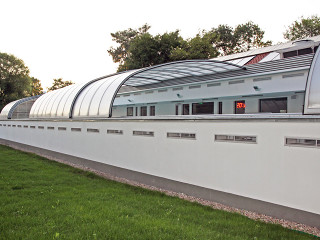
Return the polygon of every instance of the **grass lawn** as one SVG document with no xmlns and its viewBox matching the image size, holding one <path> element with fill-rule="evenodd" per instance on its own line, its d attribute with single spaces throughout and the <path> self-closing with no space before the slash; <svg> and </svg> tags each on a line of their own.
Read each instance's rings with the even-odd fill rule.
<svg viewBox="0 0 320 240">
<path fill-rule="evenodd" d="M 91 173 L 80 170 L 31 154 L 22 152 L 0 145 L 0 239 L 124 239 L 244 239 L 291 239 L 319 239 L 313 236 L 284 228 L 278 225 L 268 224 L 251 220 L 241 215 L 212 209 L 202 205 L 167 196 L 161 193 L 143 189 L 104 179 Z"/>
</svg>

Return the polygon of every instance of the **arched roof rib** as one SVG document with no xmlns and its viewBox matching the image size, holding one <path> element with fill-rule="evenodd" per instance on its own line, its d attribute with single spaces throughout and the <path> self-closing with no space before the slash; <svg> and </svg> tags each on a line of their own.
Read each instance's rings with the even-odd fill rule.
<svg viewBox="0 0 320 240">
<path fill-rule="evenodd" d="M 30 118 L 76 118 L 111 117 L 113 103 L 116 96 L 122 85 L 131 86 L 140 86 L 160 83 L 179 78 L 196 77 L 219 73 L 227 72 L 236 70 L 245 69 L 245 67 L 240 66 L 230 63 L 213 60 L 186 60 L 184 61 L 172 62 L 146 68 L 119 73 L 114 74 L 99 78 L 84 84 L 79 84 L 73 85 L 47 93 L 40 97 L 35 103 L 30 112 Z"/>
</svg>

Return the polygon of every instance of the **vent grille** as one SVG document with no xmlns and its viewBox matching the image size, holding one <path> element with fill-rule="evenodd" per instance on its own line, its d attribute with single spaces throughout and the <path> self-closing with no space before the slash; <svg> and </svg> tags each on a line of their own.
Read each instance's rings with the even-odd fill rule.
<svg viewBox="0 0 320 240">
<path fill-rule="evenodd" d="M 288 137 L 286 138 L 285 139 L 285 145 L 290 146 L 296 146 L 313 147 L 320 147 L 320 141 L 319 139 L 301 138 L 294 138 Z"/>
<path fill-rule="evenodd" d="M 196 137 L 196 134 L 194 133 L 180 133 L 172 132 L 168 132 L 167 134 L 167 138 L 183 139 L 194 139 L 195 141 Z"/>
<path fill-rule="evenodd" d="M 133 131 L 133 135 L 136 136 L 146 136 L 153 137 L 154 136 L 154 132 L 150 131 Z"/>
<path fill-rule="evenodd" d="M 76 132 L 81 132 L 81 128 L 71 128 L 71 131 Z"/>
<path fill-rule="evenodd" d="M 107 130 L 107 134 L 115 134 L 122 135 L 123 134 L 123 130 L 109 129 Z"/>
<path fill-rule="evenodd" d="M 215 141 L 230 142 L 240 142 L 251 143 L 255 143 L 257 142 L 257 138 L 256 136 L 240 135 L 215 135 Z"/>
<path fill-rule="evenodd" d="M 99 133 L 99 129 L 89 128 L 87 128 L 87 132 L 95 133 Z"/>
</svg>

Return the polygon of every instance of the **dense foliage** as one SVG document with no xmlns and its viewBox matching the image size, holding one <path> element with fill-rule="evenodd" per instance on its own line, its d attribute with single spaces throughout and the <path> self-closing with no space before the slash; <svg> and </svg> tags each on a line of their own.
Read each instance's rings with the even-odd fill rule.
<svg viewBox="0 0 320 240">
<path fill-rule="evenodd" d="M 22 60 L 10 54 L 0 52 L 0 110 L 7 104 L 17 99 L 25 97 L 30 96 L 31 86 L 31 79 L 29 75 L 29 70 Z"/>
<path fill-rule="evenodd" d="M 32 77 L 31 80 L 32 88 L 31 92 L 31 96 L 34 96 L 43 94 L 43 88 L 42 88 L 40 80 L 36 78 Z"/>
<path fill-rule="evenodd" d="M 301 19 L 293 22 L 284 33 L 284 38 L 291 41 L 304 38 L 309 37 L 320 35 L 320 18 L 317 16 L 310 16 L 312 17 L 305 18 L 301 17 Z"/>
<path fill-rule="evenodd" d="M 149 33 L 150 26 L 146 24 L 137 30 L 131 28 L 111 34 L 112 40 L 120 45 L 116 48 L 112 47 L 107 51 L 112 57 L 114 62 L 119 63 L 118 71 L 122 71 L 150 66 L 174 61 L 190 59 L 208 59 L 223 55 L 247 51 L 251 49 L 270 45 L 271 41 L 263 42 L 264 31 L 261 30 L 260 27 L 252 22 L 249 22 L 244 24 L 240 24 L 234 28 L 227 25 L 220 25 L 216 28 L 213 28 L 209 31 L 203 30 L 194 37 L 189 39 L 183 39 L 180 35 L 179 29 L 173 32 L 159 34 L 154 36 Z"/>
</svg>

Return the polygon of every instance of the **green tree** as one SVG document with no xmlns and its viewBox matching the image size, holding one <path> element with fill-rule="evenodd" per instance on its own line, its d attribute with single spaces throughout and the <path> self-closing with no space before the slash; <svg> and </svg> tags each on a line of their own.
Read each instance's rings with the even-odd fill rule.
<svg viewBox="0 0 320 240">
<path fill-rule="evenodd" d="M 57 78 L 59 79 L 53 79 L 53 83 L 51 87 L 47 88 L 49 92 L 50 91 L 56 90 L 73 84 L 75 84 L 71 81 L 63 81 L 62 78 Z"/>
<path fill-rule="evenodd" d="M 43 90 L 40 80 L 36 78 L 32 77 L 31 78 L 31 86 L 32 84 L 31 91 L 31 96 L 34 96 L 43 94 Z"/>
<path fill-rule="evenodd" d="M 128 52 L 130 45 L 131 41 L 136 37 L 141 35 L 147 33 L 150 28 L 149 24 L 144 24 L 143 26 L 137 29 L 132 29 L 130 28 L 126 30 L 120 31 L 114 32 L 116 33 L 111 33 L 112 39 L 112 41 L 116 41 L 115 42 L 120 45 L 116 48 L 112 47 L 108 50 L 108 53 L 112 56 L 113 60 L 115 63 L 119 63 L 120 66 L 124 64 L 128 56 Z"/>
<path fill-rule="evenodd" d="M 220 25 L 216 28 L 213 28 L 208 34 L 212 33 L 212 43 L 217 49 L 221 55 L 227 55 L 235 53 L 244 52 L 256 48 L 268 46 L 273 43 L 270 41 L 263 42 L 264 32 L 257 24 L 252 23 L 254 22 L 249 21 L 248 23 L 236 25 L 235 29 L 227 25 Z"/>
<path fill-rule="evenodd" d="M 136 37 L 131 41 L 130 46 L 128 50 L 128 56 L 124 62 L 124 64 L 119 66 L 118 71 L 147 67 L 172 61 L 171 56 L 171 51 L 175 48 L 180 46 L 184 42 L 177 29 L 177 31 L 154 36 L 148 33 L 143 34 Z"/>
<path fill-rule="evenodd" d="M 0 52 L 0 109 L 10 102 L 30 95 L 31 87 L 31 79 L 29 75 L 29 70 L 22 60 L 10 54 Z"/>
<path fill-rule="evenodd" d="M 118 72 L 132 69 L 141 68 L 173 61 L 191 59 L 208 59 L 216 57 L 220 55 L 225 55 L 240 52 L 247 51 L 253 48 L 261 47 L 270 45 L 271 41 L 263 42 L 264 32 L 255 23 L 249 22 L 247 23 L 238 25 L 235 29 L 227 25 L 219 25 L 218 28 L 214 28 L 210 31 L 204 30 L 193 38 L 185 40 L 180 36 L 179 30 L 154 36 L 147 32 L 150 27 L 146 23 L 145 27 L 138 30 L 129 29 L 112 34 L 113 40 L 121 45 L 117 48 L 111 48 L 108 52 L 113 58 L 114 62 L 119 62 Z"/>
<path fill-rule="evenodd" d="M 182 43 L 180 47 L 177 47 L 171 50 L 170 59 L 172 61 L 184 60 L 191 59 L 208 59 L 216 57 L 220 54 L 219 53 L 213 45 L 212 42 L 212 38 L 214 34 L 209 34 L 204 31 L 203 32 L 196 35 L 196 37 L 187 40 L 183 42 Z"/>
<path fill-rule="evenodd" d="M 292 41 L 299 39 L 320 35 L 320 18 L 315 15 L 307 18 L 300 17 L 302 18 L 299 20 L 294 21 L 283 34 L 285 39 Z"/>
</svg>

